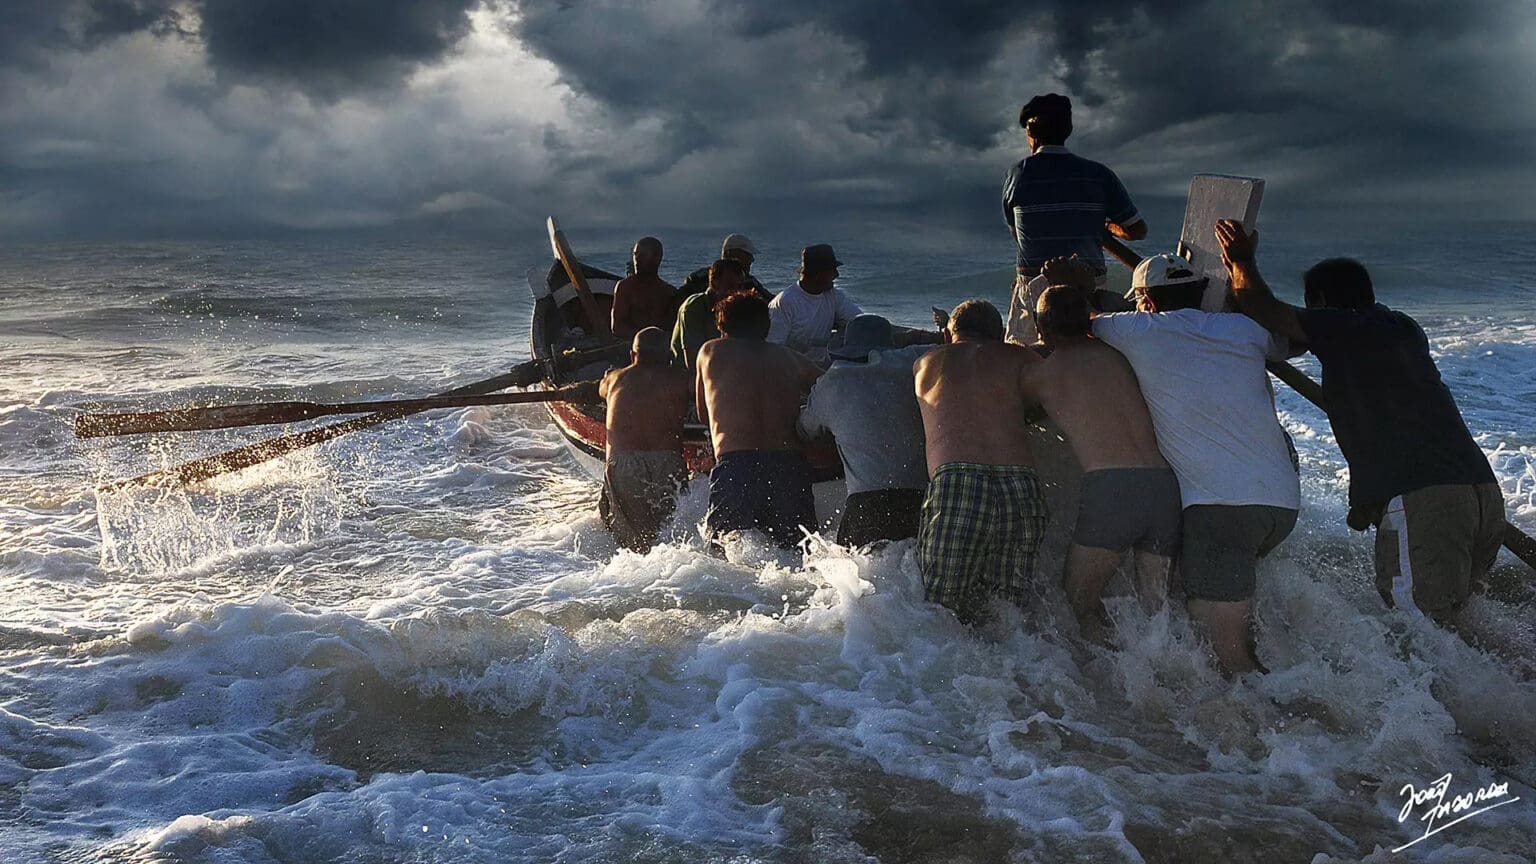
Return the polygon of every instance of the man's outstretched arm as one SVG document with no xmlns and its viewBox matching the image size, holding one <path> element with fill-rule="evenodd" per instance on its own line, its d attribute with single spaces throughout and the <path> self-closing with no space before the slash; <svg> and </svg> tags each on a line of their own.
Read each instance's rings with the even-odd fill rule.
<svg viewBox="0 0 1536 864">
<path fill-rule="evenodd" d="M 1219 220 L 1216 226 L 1216 237 L 1231 280 L 1232 288 L 1240 310 L 1269 331 L 1285 337 L 1298 345 L 1306 344 L 1307 338 L 1297 314 L 1297 308 L 1281 301 L 1272 293 L 1259 271 L 1256 263 L 1257 231 L 1246 233 L 1238 222 L 1231 220 Z"/>
</svg>

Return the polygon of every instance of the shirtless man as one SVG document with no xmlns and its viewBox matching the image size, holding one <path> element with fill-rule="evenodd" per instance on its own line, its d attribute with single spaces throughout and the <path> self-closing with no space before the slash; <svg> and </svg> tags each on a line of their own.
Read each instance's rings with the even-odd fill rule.
<svg viewBox="0 0 1536 864">
<path fill-rule="evenodd" d="M 614 289 L 611 323 L 614 338 L 629 339 L 646 327 L 669 328 L 673 322 L 675 287 L 659 278 L 659 267 L 663 258 L 662 242 L 653 237 L 643 237 L 632 248 L 632 260 L 635 273 L 618 282 Z"/>
<path fill-rule="evenodd" d="M 803 396 L 822 371 L 807 358 L 790 349 L 766 341 L 770 320 L 767 302 L 754 294 L 738 293 L 724 299 L 716 309 L 717 326 L 723 337 L 706 342 L 698 353 L 696 385 L 700 420 L 709 425 L 717 462 L 711 473 L 706 532 L 713 541 L 730 532 L 759 528 L 782 548 L 795 548 L 802 537 L 802 526 L 815 528 L 810 468 L 802 450 L 795 426 Z"/>
<path fill-rule="evenodd" d="M 1043 362 L 1025 367 L 1021 382 L 1027 398 L 1038 402 L 1066 436 L 1082 468 L 1078 515 L 1062 584 L 1084 637 L 1104 643 L 1106 634 L 1100 595 L 1129 550 L 1135 549 L 1137 586 L 1142 605 L 1149 613 L 1162 604 L 1179 539 L 1181 503 L 1177 479 L 1158 448 L 1152 421 L 1131 364 L 1116 350 L 1091 337 L 1089 305 L 1084 291 L 1059 284 L 1045 291 L 1033 313 L 1045 346 L 1051 352 Z M 1092 289 L 1092 272 L 1087 272 L 1086 287 Z"/>
<path fill-rule="evenodd" d="M 915 387 L 924 425 L 929 482 L 923 506 L 916 553 L 928 600 L 950 607 L 964 622 L 974 620 L 986 593 L 998 594 L 1022 605 L 1048 519 L 1048 511 L 1029 447 L 1021 375 L 1040 358 L 1031 350 L 1003 342 L 1004 326 L 998 310 L 985 300 L 968 300 L 955 308 L 944 330 L 945 345 L 930 351 L 914 363 Z"/>
<path fill-rule="evenodd" d="M 673 515 L 678 491 L 686 484 L 687 470 L 682 453 L 681 437 L 685 413 L 690 409 L 693 392 L 688 374 L 673 367 L 666 334 L 656 327 L 646 327 L 634 336 L 630 365 L 608 371 L 599 384 L 599 394 L 607 403 L 607 449 L 603 489 L 599 502 L 600 515 L 621 546 L 645 553 L 655 544 L 662 525 Z"/>
</svg>

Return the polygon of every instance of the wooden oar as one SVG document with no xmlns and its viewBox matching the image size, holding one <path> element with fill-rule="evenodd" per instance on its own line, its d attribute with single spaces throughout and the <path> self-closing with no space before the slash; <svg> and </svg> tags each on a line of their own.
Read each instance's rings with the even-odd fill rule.
<svg viewBox="0 0 1536 864">
<path fill-rule="evenodd" d="M 414 412 L 393 411 L 376 413 L 248 445 L 135 477 L 102 485 L 98 489 L 106 492 L 139 485 L 173 486 L 192 484 L 268 461 L 298 450 L 406 416 Z M 438 394 L 443 397 L 486 394 L 516 386 L 527 386 L 543 380 L 549 372 L 543 360 L 534 360 L 513 367 L 509 372 Z M 553 364 L 558 369 L 578 368 L 588 363 L 619 359 L 624 346 L 614 346 L 566 355 L 554 359 Z"/>
<path fill-rule="evenodd" d="M 438 409 L 517 404 L 552 401 L 581 402 L 598 401 L 594 382 L 553 390 L 482 395 L 440 396 L 422 398 L 328 403 L 289 401 L 186 408 L 143 412 L 83 414 L 75 418 L 76 437 L 85 438 L 150 433 L 201 430 L 297 422 L 323 416 L 388 412 L 414 413 Z"/>
<path fill-rule="evenodd" d="M 600 312 L 580 265 L 553 216 L 547 218 L 547 228 L 553 253 L 565 270 L 578 297 L 589 325 L 589 332 L 600 338 L 611 338 L 611 321 Z"/>
<path fill-rule="evenodd" d="M 1270 362 L 1265 365 L 1269 372 L 1287 384 L 1311 403 L 1326 413 L 1322 387 L 1305 374 L 1286 362 Z M 1503 545 L 1531 568 L 1536 570 L 1536 539 L 1528 535 L 1511 523 L 1506 522 L 1506 528 L 1502 539 Z M 1141 261 L 1141 256 L 1116 238 L 1106 235 L 1103 241 L 1103 248 L 1125 265 L 1134 269 Z"/>
</svg>

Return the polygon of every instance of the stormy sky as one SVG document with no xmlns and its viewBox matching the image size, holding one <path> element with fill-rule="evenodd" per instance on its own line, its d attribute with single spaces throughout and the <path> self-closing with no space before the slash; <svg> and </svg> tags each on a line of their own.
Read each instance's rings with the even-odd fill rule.
<svg viewBox="0 0 1536 864">
<path fill-rule="evenodd" d="M 1209 171 L 1266 177 L 1271 198 L 1314 206 L 1536 219 L 1536 0 L 1228 2 L 800 0 L 7 0 L 0 4 L 0 234 L 172 233 L 212 230 L 395 228 L 460 221 L 521 226 L 549 211 L 592 224 L 698 227 L 845 213 L 954 225 L 997 221 L 997 185 L 1024 146 L 1016 112 L 1032 93 L 1062 91 L 1075 102 L 1074 150 L 1112 165 L 1135 197 L 1181 196 L 1191 174 Z"/>
</svg>

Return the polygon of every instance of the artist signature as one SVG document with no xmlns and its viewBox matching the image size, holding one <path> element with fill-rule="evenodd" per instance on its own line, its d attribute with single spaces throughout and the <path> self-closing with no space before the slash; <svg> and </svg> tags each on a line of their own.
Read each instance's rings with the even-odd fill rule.
<svg viewBox="0 0 1536 864">
<path fill-rule="evenodd" d="M 1519 801 L 1519 798 L 1509 798 L 1508 783 L 1491 783 L 1476 790 L 1447 798 L 1453 774 L 1447 773 L 1428 786 L 1421 789 L 1410 783 L 1403 786 L 1398 794 L 1406 799 L 1398 818 L 1400 823 L 1407 821 L 1417 808 L 1423 808 L 1419 820 L 1424 823 L 1424 833 L 1410 842 L 1392 850 L 1395 854 L 1458 823 L 1501 806 Z M 1447 822 L 1440 822 L 1447 817 L 1456 817 Z"/>
</svg>

